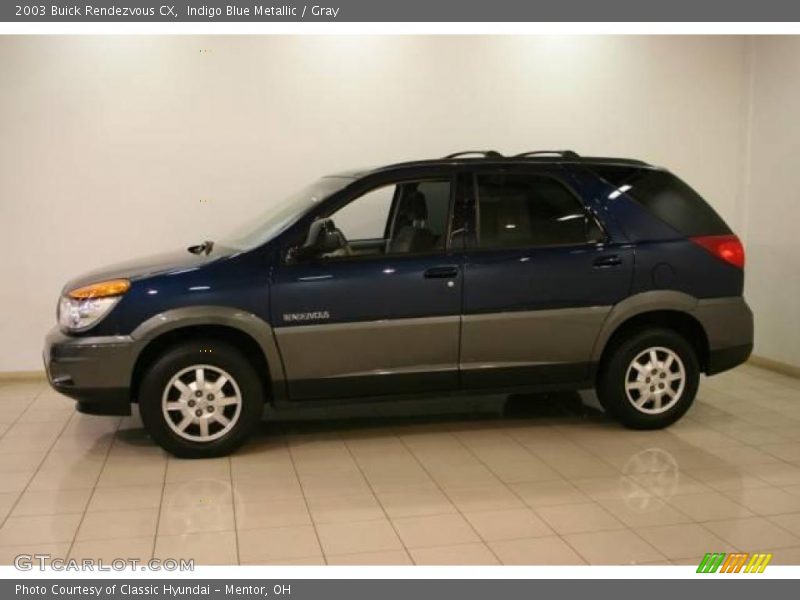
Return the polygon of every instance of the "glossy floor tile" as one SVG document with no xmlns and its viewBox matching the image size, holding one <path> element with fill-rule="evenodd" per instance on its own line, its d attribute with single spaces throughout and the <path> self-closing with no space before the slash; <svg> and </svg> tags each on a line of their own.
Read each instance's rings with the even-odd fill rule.
<svg viewBox="0 0 800 600">
<path fill-rule="evenodd" d="M 255 439 L 232 456 L 213 460 L 178 460 L 151 443 L 136 413 L 125 418 L 87 416 L 75 412 L 73 403 L 39 382 L 0 382 L 0 562 L 7 565 L 21 552 L 73 558 L 194 558 L 198 564 L 516 564 L 696 564 L 706 551 L 772 551 L 774 564 L 800 564 L 800 381 L 748 365 L 702 382 L 696 403 L 682 420 L 663 431 L 628 431 L 592 407 L 591 397 L 568 394 L 506 398 L 439 399 L 278 414 L 270 412 Z"/>
</svg>

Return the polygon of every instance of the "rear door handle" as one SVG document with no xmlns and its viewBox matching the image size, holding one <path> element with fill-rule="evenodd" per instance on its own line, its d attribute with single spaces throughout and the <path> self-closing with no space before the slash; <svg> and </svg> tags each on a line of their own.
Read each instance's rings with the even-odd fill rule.
<svg viewBox="0 0 800 600">
<path fill-rule="evenodd" d="M 597 257 L 593 262 L 593 266 L 596 268 L 602 268 L 618 266 L 622 264 L 622 259 L 617 255 L 606 255 L 608 256 Z"/>
<path fill-rule="evenodd" d="M 457 278 L 458 273 L 458 267 L 456 266 L 449 265 L 447 266 L 431 267 L 424 272 L 424 278 L 441 279 Z"/>
</svg>

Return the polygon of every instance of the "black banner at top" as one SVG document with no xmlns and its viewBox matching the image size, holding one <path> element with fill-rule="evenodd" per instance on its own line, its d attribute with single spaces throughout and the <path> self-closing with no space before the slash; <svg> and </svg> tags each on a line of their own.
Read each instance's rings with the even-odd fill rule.
<svg viewBox="0 0 800 600">
<path fill-rule="evenodd" d="M 282 4 L 245 0 L 43 0 L 1 0 L 0 5 L 0 22 L 321 22 L 750 22 L 800 21 L 800 3 L 795 0 L 638 0 L 322 0 L 317 3 L 305 3 L 286 0 Z"/>
</svg>

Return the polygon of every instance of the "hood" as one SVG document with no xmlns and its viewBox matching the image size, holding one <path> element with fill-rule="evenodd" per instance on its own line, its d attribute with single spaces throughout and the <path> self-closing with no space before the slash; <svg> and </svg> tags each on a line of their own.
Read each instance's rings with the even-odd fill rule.
<svg viewBox="0 0 800 600">
<path fill-rule="evenodd" d="M 228 257 L 240 251 L 215 245 L 209 254 L 193 254 L 185 249 L 122 262 L 88 272 L 69 281 L 64 287 L 63 292 L 94 283 L 110 279 L 125 278 L 133 281 L 159 274 L 163 274 L 198 268 Z"/>
</svg>

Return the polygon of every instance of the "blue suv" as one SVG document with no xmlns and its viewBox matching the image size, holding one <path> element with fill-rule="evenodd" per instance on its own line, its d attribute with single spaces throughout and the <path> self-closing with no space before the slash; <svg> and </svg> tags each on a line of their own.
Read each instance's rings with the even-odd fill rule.
<svg viewBox="0 0 800 600">
<path fill-rule="evenodd" d="M 321 178 L 227 239 L 200 243 L 182 251 L 110 267 L 72 280 L 64 287 L 58 308 L 58 326 L 48 334 L 43 360 L 54 389 L 77 400 L 78 411 L 123 416 L 137 403 L 146 430 L 163 448 L 181 457 L 220 456 L 236 448 L 258 426 L 266 402 L 277 408 L 369 399 L 595 388 L 606 411 L 630 428 L 659 429 L 676 421 L 692 406 L 701 373 L 713 375 L 746 361 L 752 349 L 753 317 L 743 298 L 744 249 L 727 225 L 696 192 L 672 173 L 637 160 L 580 157 L 573 152 L 530 152 L 511 157 L 490 151 L 457 153 L 441 159 L 410 162 Z"/>
</svg>

